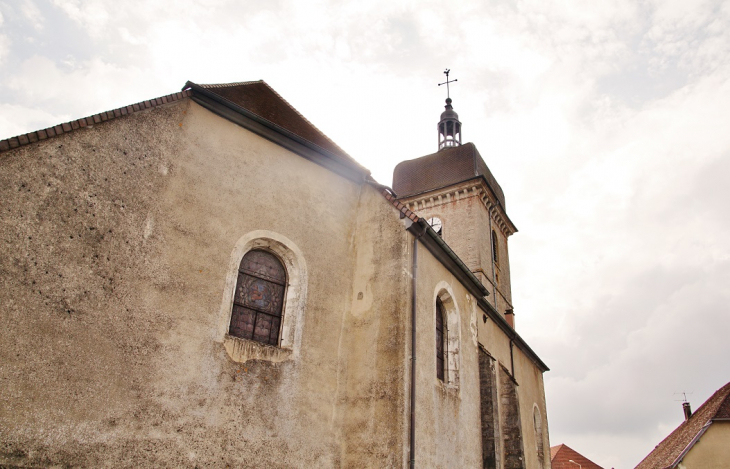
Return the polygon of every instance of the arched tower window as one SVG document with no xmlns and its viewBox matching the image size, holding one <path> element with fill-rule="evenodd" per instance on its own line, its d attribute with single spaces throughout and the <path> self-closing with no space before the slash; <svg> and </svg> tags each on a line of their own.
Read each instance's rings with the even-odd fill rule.
<svg viewBox="0 0 730 469">
<path fill-rule="evenodd" d="M 446 345 L 448 342 L 448 334 L 446 314 L 444 307 L 440 299 L 436 298 L 436 373 L 439 380 L 444 381 L 446 373 L 445 374 L 446 365 L 445 354 Z"/>
<path fill-rule="evenodd" d="M 438 235 L 443 237 L 443 224 L 440 218 L 436 217 L 431 217 L 427 219 L 428 224 L 432 227 L 432 228 Z"/>
<path fill-rule="evenodd" d="M 239 267 L 238 275 L 229 330 L 230 335 L 271 345 L 278 346 L 282 316 L 284 297 L 287 279 L 286 271 L 280 260 L 272 254 L 263 250 L 252 250 L 244 255 Z"/>
<path fill-rule="evenodd" d="M 493 229 L 491 234 L 492 240 L 492 246 L 493 260 L 496 264 L 497 263 L 499 262 L 498 257 L 498 242 L 496 234 L 494 230 Z"/>
</svg>

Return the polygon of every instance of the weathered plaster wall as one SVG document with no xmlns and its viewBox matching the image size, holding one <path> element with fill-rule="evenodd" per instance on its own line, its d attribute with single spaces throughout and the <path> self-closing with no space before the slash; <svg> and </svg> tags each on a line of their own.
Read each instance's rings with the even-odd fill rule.
<svg viewBox="0 0 730 469">
<path fill-rule="evenodd" d="M 550 447 L 546 406 L 543 377 L 541 372 L 533 363 L 516 345 L 513 350 L 515 365 L 515 377 L 518 384 L 517 392 L 519 396 L 521 425 L 523 432 L 523 437 L 526 468 L 550 468 Z M 535 405 L 539 410 L 542 422 L 543 456 L 541 464 L 538 460 L 538 447 L 535 432 L 535 425 L 533 415 Z"/>
<path fill-rule="evenodd" d="M 549 451 L 544 451 L 542 466 L 539 465 L 537 457 L 537 443 L 535 437 L 533 415 L 533 407 L 537 404 L 542 422 L 543 448 L 550 448 L 549 440 L 543 376 L 539 368 L 516 345 L 512 347 L 512 357 L 510 353 L 510 340 L 492 320 L 482 321 L 483 314 L 479 311 L 478 330 L 479 342 L 497 362 L 496 367 L 501 366 L 511 372 L 512 368 L 512 360 L 514 360 L 514 377 L 517 384 L 516 391 L 519 404 L 519 416 L 522 433 L 525 463 L 526 468 L 550 468 Z M 500 400 L 498 409 L 499 415 L 503 415 L 505 411 Z M 500 384 L 498 393 L 501 397 L 505 391 Z"/>
<path fill-rule="evenodd" d="M 476 337 L 475 310 L 474 300 L 463 287 L 421 244 L 418 249 L 417 292 L 417 361 L 416 462 L 417 467 L 481 467 L 480 399 L 478 352 Z M 457 353 L 459 366 L 458 383 L 453 382 L 445 383 L 438 379 L 436 373 L 435 300 L 438 293 L 448 295 L 448 301 L 443 302 L 448 314 L 450 308 L 456 308 L 459 318 L 459 328 L 455 329 L 451 323 L 448 334 L 459 334 L 460 346 L 458 350 L 448 350 L 449 354 Z"/>
<path fill-rule="evenodd" d="M 352 283 L 348 307 L 342 310 L 339 340 L 337 344 L 338 368 L 337 398 L 338 406 L 332 418 L 343 430 L 341 467 L 402 467 L 407 465 L 404 449 L 407 445 L 407 391 L 408 362 L 406 349 L 410 298 L 410 287 L 408 241 L 409 237 L 396 211 L 370 186 L 364 186 L 356 211 L 350 214 L 357 222 L 354 235 L 348 240 L 355 255 Z M 320 340 L 327 340 L 328 336 L 323 334 Z"/>
<path fill-rule="evenodd" d="M 683 460 L 678 467 L 681 469 L 722 469 L 727 468 L 730 458 L 730 422 L 726 421 L 715 421 L 712 424 L 700 439 L 685 456 Z"/>
<path fill-rule="evenodd" d="M 350 182 L 185 100 L 0 154 L 1 239 L 6 253 L 0 260 L 2 311 L 0 318 L 0 464 L 89 466 L 328 467 L 344 465 L 402 466 L 401 454 L 391 449 L 402 445 L 403 419 L 395 418 L 403 409 L 403 321 L 406 281 L 403 225 L 372 188 Z M 223 346 L 220 309 L 232 252 L 240 237 L 256 229 L 279 233 L 303 253 L 307 264 L 307 303 L 303 318 L 301 354 L 277 363 L 266 360 L 232 361 Z"/>
</svg>

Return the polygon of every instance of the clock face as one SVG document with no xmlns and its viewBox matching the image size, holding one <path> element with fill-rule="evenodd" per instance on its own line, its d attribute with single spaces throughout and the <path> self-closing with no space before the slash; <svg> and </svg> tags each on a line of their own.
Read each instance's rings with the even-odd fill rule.
<svg viewBox="0 0 730 469">
<path fill-rule="evenodd" d="M 430 217 L 427 221 L 432 228 L 438 235 L 442 235 L 442 222 L 439 218 L 435 217 Z"/>
</svg>

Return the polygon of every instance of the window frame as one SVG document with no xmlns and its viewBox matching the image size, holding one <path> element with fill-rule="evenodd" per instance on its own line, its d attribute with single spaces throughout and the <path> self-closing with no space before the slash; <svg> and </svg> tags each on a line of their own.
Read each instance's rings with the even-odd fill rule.
<svg viewBox="0 0 730 469">
<path fill-rule="evenodd" d="M 307 297 L 308 271 L 306 260 L 300 248 L 288 238 L 279 233 L 267 230 L 254 230 L 240 237 L 233 248 L 226 273 L 215 341 L 221 343 L 232 361 L 243 363 L 253 359 L 274 362 L 279 362 L 298 359 L 300 355 Z M 250 250 L 265 250 L 275 256 L 284 266 L 287 276 L 287 281 L 282 309 L 282 318 L 277 346 L 268 345 L 248 339 L 239 338 L 229 334 L 229 330 L 239 269 L 242 259 Z"/>
<path fill-rule="evenodd" d="M 276 254 L 264 249 L 256 248 L 248 251 L 244 254 L 239 265 L 238 275 L 232 308 L 228 334 L 239 339 L 250 340 L 261 344 L 279 347 L 281 340 L 281 334 L 284 323 L 284 319 L 286 296 L 286 292 L 288 285 L 288 275 L 286 267 L 282 261 Z M 281 290 L 277 295 L 280 304 L 278 308 L 278 316 L 255 306 L 236 301 L 236 293 L 241 285 L 242 277 L 245 281 L 246 277 L 260 280 L 264 282 L 280 286 Z M 283 281 L 279 279 L 267 278 L 262 274 L 244 269 L 244 263 L 247 257 L 257 252 L 260 252 L 270 256 L 278 265 L 283 272 Z M 251 332 L 251 337 L 246 337 L 236 334 L 232 329 L 237 306 L 242 309 L 246 309 L 254 313 L 254 318 L 253 330 Z M 278 318 L 278 323 L 276 327 L 275 343 L 271 343 L 274 328 L 271 328 L 268 341 L 265 342 L 256 338 L 256 328 L 260 316 L 267 316 L 273 318 Z"/>
<path fill-rule="evenodd" d="M 436 334 L 436 375 L 439 380 L 446 383 L 448 382 L 448 317 L 443 303 L 438 296 L 436 299 L 436 326 L 435 330 Z M 441 355 L 439 358 L 439 351 Z"/>
<path fill-rule="evenodd" d="M 436 285 L 432 305 L 433 310 L 437 312 L 437 300 L 443 305 L 444 328 L 447 332 L 443 334 L 444 346 L 444 379 L 442 380 L 436 376 L 435 382 L 442 386 L 458 393 L 460 388 L 461 352 L 461 313 L 454 296 L 453 291 L 449 283 L 443 280 Z M 436 327 L 436 313 L 432 313 L 432 322 L 434 342 L 432 346 L 434 360 L 431 370 L 438 370 L 437 366 L 436 342 L 437 338 Z"/>
<path fill-rule="evenodd" d="M 499 251 L 498 253 L 499 245 L 499 240 L 498 242 L 496 231 L 493 229 L 491 230 L 492 246 L 493 262 L 497 265 L 499 265 Z"/>
</svg>

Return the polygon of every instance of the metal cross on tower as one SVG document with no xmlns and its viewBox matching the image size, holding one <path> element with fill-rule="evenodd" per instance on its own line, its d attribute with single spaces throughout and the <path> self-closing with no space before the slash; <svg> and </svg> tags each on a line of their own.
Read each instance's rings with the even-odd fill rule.
<svg viewBox="0 0 730 469">
<path fill-rule="evenodd" d="M 442 83 L 439 83 L 438 86 L 444 85 L 444 83 L 447 87 L 447 98 L 450 98 L 449 82 L 450 83 L 459 81 L 457 80 L 459 79 L 449 80 L 449 77 L 450 69 L 447 69 L 443 72 L 446 76 L 446 81 Z"/>
</svg>

